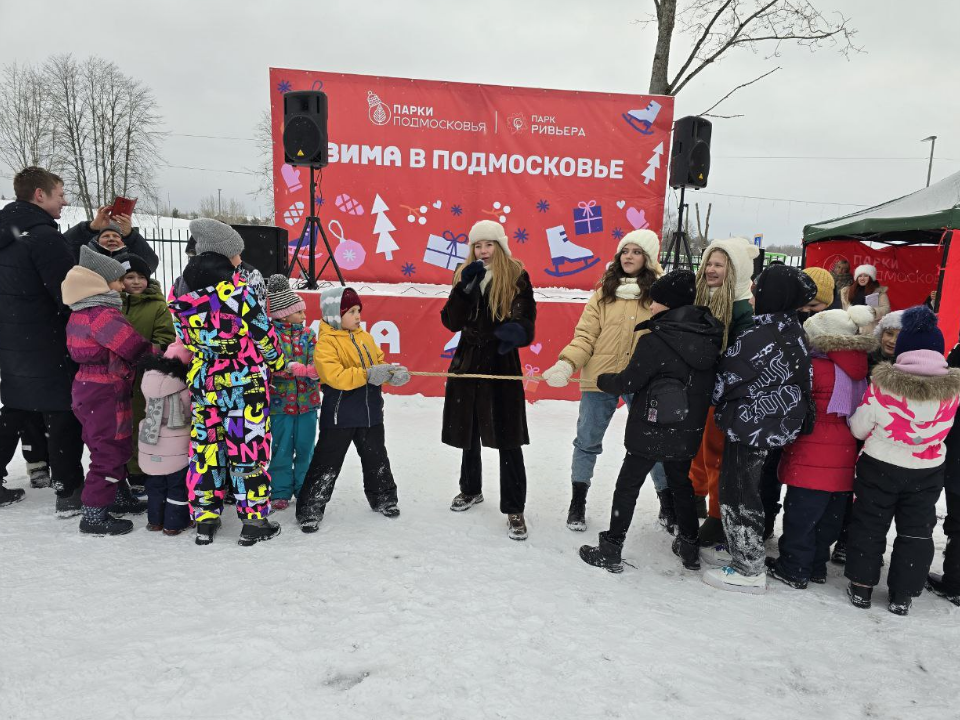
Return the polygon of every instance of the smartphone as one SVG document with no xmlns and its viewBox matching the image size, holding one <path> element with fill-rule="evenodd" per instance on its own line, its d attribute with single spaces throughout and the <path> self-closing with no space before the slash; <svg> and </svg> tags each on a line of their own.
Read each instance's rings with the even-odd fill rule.
<svg viewBox="0 0 960 720">
<path fill-rule="evenodd" d="M 130 199 L 121 196 L 117 196 L 109 211 L 111 216 L 118 215 L 132 215 L 137 202 L 137 198 Z"/>
</svg>

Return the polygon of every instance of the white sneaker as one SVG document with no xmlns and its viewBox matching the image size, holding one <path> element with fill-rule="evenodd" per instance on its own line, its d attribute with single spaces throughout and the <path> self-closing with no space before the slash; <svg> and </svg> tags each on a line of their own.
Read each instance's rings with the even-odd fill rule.
<svg viewBox="0 0 960 720">
<path fill-rule="evenodd" d="M 722 590 L 752 594 L 764 594 L 766 589 L 766 572 L 756 576 L 744 576 L 731 567 L 726 567 L 709 569 L 703 573 L 702 579 L 705 584 Z"/>
<path fill-rule="evenodd" d="M 706 564 L 716 568 L 728 566 L 732 563 L 732 555 L 729 553 L 727 545 L 722 543 L 700 548 L 701 561 Z"/>
</svg>

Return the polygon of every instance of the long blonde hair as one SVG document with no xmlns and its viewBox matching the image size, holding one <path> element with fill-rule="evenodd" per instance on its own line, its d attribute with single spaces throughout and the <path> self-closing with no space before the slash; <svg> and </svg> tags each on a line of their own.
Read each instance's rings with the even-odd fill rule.
<svg viewBox="0 0 960 720">
<path fill-rule="evenodd" d="M 695 304 L 708 307 L 715 318 L 723 324 L 725 330 L 721 352 L 726 350 L 735 297 L 736 279 L 736 272 L 730 257 L 724 250 L 718 247 L 713 249 L 708 255 L 702 258 L 696 277 L 696 291 Z M 710 258 L 716 252 L 722 253 L 726 258 L 726 273 L 722 284 L 712 295 L 705 279 L 705 269 Z"/>
<path fill-rule="evenodd" d="M 518 291 L 518 282 L 524 270 L 523 262 L 505 254 L 499 244 L 495 245 L 489 268 L 492 275 L 490 283 L 488 304 L 491 316 L 496 321 L 503 321 L 510 318 L 512 303 Z M 471 243 L 468 250 L 467 258 L 456 270 L 453 281 L 454 286 L 459 283 L 464 268 L 477 260 L 475 252 L 475 246 Z"/>
</svg>

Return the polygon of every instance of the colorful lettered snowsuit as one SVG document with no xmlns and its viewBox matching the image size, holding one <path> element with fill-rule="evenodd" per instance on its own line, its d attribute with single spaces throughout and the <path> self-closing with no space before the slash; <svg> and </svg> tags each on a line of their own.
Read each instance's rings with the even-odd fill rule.
<svg viewBox="0 0 960 720">
<path fill-rule="evenodd" d="M 226 281 L 174 298 L 170 304 L 178 337 L 195 355 L 186 379 L 192 398 L 191 462 L 187 476 L 188 496 L 194 506 L 194 518 L 198 521 L 213 519 L 222 513 L 224 493 L 228 483 L 237 500 L 237 511 L 241 518 L 264 518 L 270 513 L 270 477 L 267 471 L 270 459 L 270 432 L 268 388 L 264 376 L 264 364 L 274 371 L 283 369 L 285 361 L 271 322 L 247 285 L 235 275 L 232 281 Z"/>
</svg>

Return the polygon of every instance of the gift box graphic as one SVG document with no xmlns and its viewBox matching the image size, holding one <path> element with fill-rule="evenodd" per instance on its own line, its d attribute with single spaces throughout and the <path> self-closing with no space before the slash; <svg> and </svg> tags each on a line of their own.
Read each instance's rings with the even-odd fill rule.
<svg viewBox="0 0 960 720">
<path fill-rule="evenodd" d="M 453 270 L 466 260 L 468 249 L 468 236 L 464 233 L 455 235 L 452 231 L 444 231 L 441 236 L 431 234 L 428 239 L 423 262 L 449 270 Z"/>
<path fill-rule="evenodd" d="M 573 209 L 575 234 L 578 235 L 588 234 L 603 231 L 602 207 L 598 205 L 594 199 L 588 202 L 582 201 L 578 202 L 578 207 Z"/>
<path fill-rule="evenodd" d="M 524 378 L 523 382 L 525 390 L 536 391 L 540 382 L 537 378 L 540 372 L 540 368 L 527 363 L 524 367 Z"/>
</svg>

